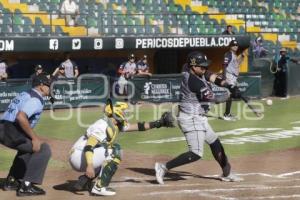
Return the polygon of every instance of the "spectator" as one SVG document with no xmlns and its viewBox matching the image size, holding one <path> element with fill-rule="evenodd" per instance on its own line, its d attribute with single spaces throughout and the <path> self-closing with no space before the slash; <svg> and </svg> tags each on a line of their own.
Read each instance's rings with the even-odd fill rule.
<svg viewBox="0 0 300 200">
<path fill-rule="evenodd" d="M 149 68 L 147 60 L 147 55 L 144 55 L 143 58 L 138 61 L 136 65 L 137 65 L 137 75 L 144 75 L 151 76 L 153 75 L 149 72 Z"/>
<path fill-rule="evenodd" d="M 135 58 L 134 54 L 130 54 L 130 55 L 127 62 L 123 62 L 120 66 L 118 70 L 118 73 L 120 76 L 118 80 L 119 91 L 118 91 L 120 95 L 127 95 L 128 90 L 127 86 L 128 82 L 127 80 L 131 79 L 136 73 L 136 67 Z"/>
<path fill-rule="evenodd" d="M 66 78 L 77 78 L 79 74 L 79 72 L 77 64 L 70 59 L 70 53 L 66 53 L 65 55 L 65 59 L 60 65 L 60 66 L 56 68 L 52 75 L 54 77 L 56 77 L 56 75 L 60 70 L 64 69 L 65 72 L 64 73 Z"/>
<path fill-rule="evenodd" d="M 64 0 L 61 7 L 61 14 L 65 15 L 65 18 L 67 26 L 75 26 L 76 24 L 76 20 L 79 14 L 79 8 L 77 4 L 76 4 L 74 0 Z"/>
<path fill-rule="evenodd" d="M 66 78 L 65 71 L 65 69 L 62 65 L 61 67 L 60 65 L 59 70 L 55 76 L 54 75 L 55 80 L 59 79 L 63 79 Z"/>
<path fill-rule="evenodd" d="M 232 25 L 227 25 L 226 30 L 221 34 L 226 35 L 234 35 L 235 33 L 233 30 L 233 29 Z"/>
<path fill-rule="evenodd" d="M 263 42 L 261 37 L 257 37 L 253 43 L 252 46 L 253 46 L 253 50 L 254 58 L 261 58 L 266 56 L 268 52 L 268 50 L 263 47 Z"/>
<path fill-rule="evenodd" d="M 289 97 L 287 95 L 287 78 L 288 62 L 289 60 L 295 63 L 296 63 L 300 64 L 300 61 L 294 59 L 287 56 L 287 52 L 286 48 L 281 48 L 280 51 L 278 60 L 276 60 L 277 68 L 276 72 L 275 73 L 275 77 L 274 81 L 273 90 L 274 95 L 280 97 L 285 98 Z"/>
<path fill-rule="evenodd" d="M 0 58 L 0 81 L 4 81 L 8 78 L 7 69 L 8 67 L 5 60 Z"/>
<path fill-rule="evenodd" d="M 36 65 L 35 66 L 35 72 L 29 77 L 32 79 L 40 74 L 44 73 L 43 72 L 43 68 L 42 65 L 38 64 Z"/>
</svg>

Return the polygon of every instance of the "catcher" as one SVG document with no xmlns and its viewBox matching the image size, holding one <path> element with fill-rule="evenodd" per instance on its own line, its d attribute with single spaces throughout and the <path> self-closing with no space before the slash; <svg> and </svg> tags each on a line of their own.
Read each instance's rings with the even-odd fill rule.
<svg viewBox="0 0 300 200">
<path fill-rule="evenodd" d="M 71 150 L 69 161 L 73 169 L 81 172 L 85 172 L 85 174 L 80 176 L 78 182 L 74 185 L 74 189 L 78 191 L 86 189 L 91 184 L 92 180 L 96 178 L 96 182 L 90 191 L 91 195 L 102 196 L 111 196 L 117 194 L 114 190 L 108 187 L 113 175 L 116 171 L 121 160 L 121 152 L 120 145 L 114 142 L 116 137 L 120 131 L 126 132 L 133 131 L 143 131 L 154 128 L 167 127 L 174 127 L 174 120 L 170 112 L 164 112 L 159 120 L 151 122 L 140 122 L 133 124 L 128 123 L 123 112 L 128 108 L 128 103 L 117 102 L 113 105 L 110 99 L 108 100 L 104 110 L 106 116 L 104 118 L 97 121 L 88 128 L 85 134 L 79 138 L 73 146 Z"/>
</svg>

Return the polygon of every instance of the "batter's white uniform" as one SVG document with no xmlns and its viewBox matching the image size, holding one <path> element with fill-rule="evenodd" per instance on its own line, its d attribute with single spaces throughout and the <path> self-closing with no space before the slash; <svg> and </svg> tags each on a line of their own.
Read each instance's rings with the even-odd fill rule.
<svg viewBox="0 0 300 200">
<path fill-rule="evenodd" d="M 108 123 L 105 119 L 100 119 L 90 126 L 87 130 L 86 134 L 80 137 L 73 146 L 71 150 L 70 155 L 69 161 L 73 169 L 77 171 L 83 172 L 87 171 L 86 170 L 87 165 L 84 150 L 84 148 L 86 144 L 89 137 L 92 136 L 96 138 L 99 142 L 99 146 L 98 144 L 95 149 L 94 147 L 93 164 L 94 168 L 96 172 L 99 172 L 101 165 L 105 162 L 103 161 L 111 160 L 112 149 L 108 149 L 104 146 L 107 142 L 107 136 L 106 131 L 108 127 Z"/>
</svg>

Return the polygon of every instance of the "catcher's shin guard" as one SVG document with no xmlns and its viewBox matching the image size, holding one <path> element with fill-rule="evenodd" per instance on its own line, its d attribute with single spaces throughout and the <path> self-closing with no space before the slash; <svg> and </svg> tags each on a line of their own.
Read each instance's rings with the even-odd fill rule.
<svg viewBox="0 0 300 200">
<path fill-rule="evenodd" d="M 115 159 L 108 161 L 102 168 L 100 173 L 100 177 L 98 179 L 96 183 L 97 187 L 107 187 L 109 184 L 113 176 L 117 170 L 120 160 L 116 158 Z"/>
</svg>

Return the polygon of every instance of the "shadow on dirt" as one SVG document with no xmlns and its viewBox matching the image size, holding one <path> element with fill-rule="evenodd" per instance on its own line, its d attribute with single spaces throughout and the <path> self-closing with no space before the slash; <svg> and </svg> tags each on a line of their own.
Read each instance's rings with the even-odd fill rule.
<svg viewBox="0 0 300 200">
<path fill-rule="evenodd" d="M 77 180 L 67 180 L 66 182 L 61 184 L 55 185 L 54 184 L 53 189 L 57 190 L 66 191 L 79 195 L 83 195 L 85 194 L 81 192 L 89 191 L 89 188 L 85 188 L 85 189 L 79 191 L 74 188 L 74 187 L 77 182 Z"/>
<path fill-rule="evenodd" d="M 188 172 L 179 171 L 175 171 L 171 170 L 173 171 L 168 171 L 165 176 L 165 182 L 170 181 L 175 181 L 186 180 L 190 177 L 196 178 L 207 179 L 217 180 L 220 181 L 220 178 L 218 177 L 204 176 L 195 174 Z M 154 176 L 152 180 L 147 180 L 145 181 L 153 184 L 157 184 L 156 180 L 155 179 L 155 171 L 154 169 L 144 168 L 127 168 L 127 169 L 135 172 L 138 173 L 150 176 Z"/>
</svg>

